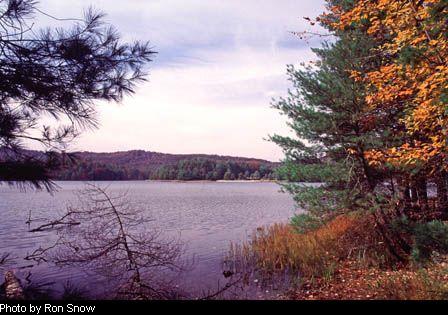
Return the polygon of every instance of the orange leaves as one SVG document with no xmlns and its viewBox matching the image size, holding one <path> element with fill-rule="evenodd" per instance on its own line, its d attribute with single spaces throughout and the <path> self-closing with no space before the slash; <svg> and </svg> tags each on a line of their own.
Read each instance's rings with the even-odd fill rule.
<svg viewBox="0 0 448 315">
<path fill-rule="evenodd" d="M 426 163 L 430 163 L 432 159 L 439 156 L 441 151 L 445 146 L 444 140 L 437 136 L 434 136 L 429 142 L 415 141 L 412 144 L 406 143 L 399 147 L 394 147 L 380 151 L 372 151 L 366 152 L 365 156 L 371 166 L 382 167 L 387 163 L 396 167 L 413 167 L 419 164 Z"/>
<path fill-rule="evenodd" d="M 395 165 L 411 165 L 422 162 L 427 163 L 430 168 L 437 168 L 445 158 L 447 153 L 448 115 L 445 110 L 448 104 L 441 104 L 441 98 L 448 88 L 448 40 L 445 35 L 448 31 L 445 21 L 433 19 L 430 9 L 442 0 L 425 0 L 421 1 L 409 0 L 358 0 L 352 9 L 346 12 L 336 11 L 338 19 L 333 26 L 340 31 L 355 27 L 379 43 L 380 48 L 371 53 L 383 56 L 381 64 L 374 70 L 364 75 L 357 73 L 351 73 L 351 77 L 356 81 L 364 81 L 369 90 L 365 98 L 371 112 L 385 115 L 392 110 L 406 113 L 403 119 L 399 118 L 390 123 L 401 125 L 406 134 L 401 144 L 380 150 L 368 152 L 366 157 L 372 165 L 380 166 L 384 163 L 391 163 Z"/>
<path fill-rule="evenodd" d="M 354 79 L 357 82 L 364 80 L 363 79 L 361 75 L 362 75 L 361 72 L 353 70 L 351 70 L 350 73 L 350 78 Z"/>
<path fill-rule="evenodd" d="M 384 155 L 383 152 L 373 150 L 365 153 L 365 158 L 369 161 L 369 165 L 373 166 L 378 167 L 385 163 L 386 160 Z"/>
</svg>

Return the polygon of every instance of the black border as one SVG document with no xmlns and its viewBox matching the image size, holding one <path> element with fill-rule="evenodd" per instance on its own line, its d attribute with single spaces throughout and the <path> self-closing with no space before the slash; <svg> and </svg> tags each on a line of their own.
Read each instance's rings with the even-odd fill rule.
<svg viewBox="0 0 448 315">
<path fill-rule="evenodd" d="M 448 308 L 448 301 L 292 301 L 288 300 L 284 301 L 278 300 L 249 301 L 245 300 L 241 301 L 221 300 L 200 301 L 194 300 L 166 301 L 104 301 L 97 300 L 93 301 L 0 301 L 0 304 L 6 304 L 11 306 L 18 305 L 26 306 L 28 310 L 30 304 L 44 307 L 46 303 L 55 306 L 62 306 L 65 308 L 69 304 L 80 306 L 95 306 L 94 313 L 67 312 L 63 312 L 69 314 L 161 314 L 177 312 L 173 314 L 184 314 L 184 312 L 195 312 L 192 314 L 215 314 L 221 312 L 227 313 L 236 311 L 239 312 L 246 311 L 251 314 L 266 313 L 274 315 L 287 315 L 308 312 L 312 314 L 316 312 L 330 312 L 341 311 L 349 313 L 353 311 L 357 314 L 362 314 L 370 312 L 374 312 L 379 315 L 378 312 L 382 310 L 392 311 L 396 308 L 398 312 L 423 311 L 428 312 L 432 308 Z M 62 312 L 56 313 L 45 312 L 41 311 L 39 315 L 46 314 L 63 314 Z M 23 314 L 2 311 L 0 314 Z M 289 313 L 279 314 L 279 312 L 287 312 Z"/>
</svg>

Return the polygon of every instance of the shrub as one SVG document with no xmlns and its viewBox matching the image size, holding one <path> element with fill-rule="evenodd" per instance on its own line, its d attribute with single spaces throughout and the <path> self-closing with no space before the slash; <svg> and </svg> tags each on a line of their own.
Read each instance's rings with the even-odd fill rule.
<svg viewBox="0 0 448 315">
<path fill-rule="evenodd" d="M 406 234 L 412 241 L 412 250 L 411 257 L 414 262 L 421 264 L 429 261 L 433 254 L 434 253 L 444 254 L 448 252 L 448 225 L 442 221 L 438 220 L 435 220 L 427 222 L 417 222 L 409 220 L 405 215 L 392 222 L 391 227 L 395 232 Z"/>
<path fill-rule="evenodd" d="M 323 220 L 317 217 L 313 216 L 309 214 L 304 213 L 302 214 L 296 214 L 291 220 L 291 224 L 295 230 L 299 233 L 305 233 L 319 228 L 324 224 Z"/>
<path fill-rule="evenodd" d="M 412 258 L 417 262 L 423 262 L 428 260 L 431 256 L 434 251 L 443 254 L 448 253 L 448 225 L 441 221 L 437 220 L 423 223 L 417 223 L 413 229 L 414 245 L 412 254 Z"/>
</svg>

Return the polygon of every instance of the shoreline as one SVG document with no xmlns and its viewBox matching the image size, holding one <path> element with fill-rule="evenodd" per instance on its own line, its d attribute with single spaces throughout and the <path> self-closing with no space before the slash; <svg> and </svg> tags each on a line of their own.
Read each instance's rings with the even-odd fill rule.
<svg viewBox="0 0 448 315">
<path fill-rule="evenodd" d="M 145 180 L 143 181 L 152 182 L 167 182 L 188 183 L 267 183 L 265 182 L 276 183 L 280 181 L 276 180 Z"/>
<path fill-rule="evenodd" d="M 285 183 L 289 183 L 284 180 L 161 180 L 139 179 L 141 180 L 135 179 L 114 180 L 110 180 L 82 179 L 69 179 L 71 180 L 54 179 L 53 182 L 113 182 L 155 182 L 188 183 L 279 183 L 277 184 Z M 297 184 L 321 185 L 323 183 L 317 182 L 297 182 Z M 8 183 L 4 181 L 0 181 L 0 185 Z M 16 181 L 12 181 L 13 184 Z"/>
</svg>

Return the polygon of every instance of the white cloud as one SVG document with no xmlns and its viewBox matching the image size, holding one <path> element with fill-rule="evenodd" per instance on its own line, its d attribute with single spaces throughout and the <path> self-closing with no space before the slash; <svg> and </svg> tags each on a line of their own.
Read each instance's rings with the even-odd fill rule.
<svg viewBox="0 0 448 315">
<path fill-rule="evenodd" d="M 158 48 L 172 47 L 195 46 L 217 44 L 224 40 L 226 45 L 228 40 L 233 41 L 235 45 L 251 42 L 264 44 L 287 38 L 289 31 L 303 30 L 308 28 L 307 22 L 303 20 L 302 16 L 315 16 L 323 12 L 323 0 L 222 0 L 129 0 L 125 2 L 118 0 L 80 0 L 67 2 L 58 0 L 40 0 L 41 7 L 51 14 L 61 17 L 80 17 L 82 10 L 92 5 L 108 14 L 107 20 L 111 22 L 127 37 L 135 37 L 151 40 Z"/>
<path fill-rule="evenodd" d="M 275 160 L 282 158 L 281 150 L 273 144 L 263 140 L 268 134 L 288 132 L 283 118 L 270 105 L 271 99 L 285 94 L 287 87 L 285 64 L 297 60 L 297 55 L 304 59 L 311 58 L 308 50 L 297 51 L 292 50 L 273 56 L 268 53 L 252 51 L 244 49 L 244 53 L 237 51 L 226 54 L 219 52 L 210 54 L 214 66 L 199 64 L 192 64 L 174 68 L 158 69 L 152 72 L 149 83 L 140 88 L 134 97 L 125 100 L 123 106 L 108 104 L 100 106 L 101 128 L 93 133 L 86 134 L 79 143 L 80 148 L 99 151 L 139 148 L 165 152 L 182 153 L 211 153 L 258 157 Z"/>
<path fill-rule="evenodd" d="M 292 36 L 288 31 L 305 29 L 302 16 L 314 16 L 323 11 L 323 1 L 295 1 L 291 0 L 273 1 L 238 0 L 186 1 L 175 0 L 131 1 L 94 1 L 96 7 L 103 9 L 108 13 L 108 18 L 126 38 L 149 39 L 158 49 L 159 55 L 150 67 L 149 82 L 141 86 L 133 97 L 126 98 L 122 105 L 99 103 L 99 119 L 102 125 L 98 130 L 86 132 L 73 148 L 82 150 L 107 151 L 138 149 L 177 153 L 210 153 L 256 157 L 277 160 L 282 157 L 281 150 L 273 144 L 263 140 L 268 134 L 277 133 L 288 134 L 288 130 L 283 117 L 270 107 L 271 98 L 284 95 L 289 85 L 286 76 L 286 64 L 310 60 L 314 58 L 308 46 Z M 41 1 L 41 7 L 49 13 L 63 17 L 71 16 L 89 5 L 90 1 L 64 2 L 52 0 Z"/>
</svg>

